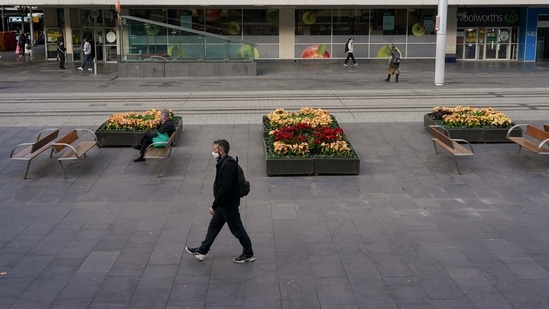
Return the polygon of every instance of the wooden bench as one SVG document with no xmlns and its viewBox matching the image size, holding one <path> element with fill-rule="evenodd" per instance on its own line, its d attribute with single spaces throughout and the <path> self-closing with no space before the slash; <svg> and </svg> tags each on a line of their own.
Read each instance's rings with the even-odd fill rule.
<svg viewBox="0 0 549 309">
<path fill-rule="evenodd" d="M 432 139 L 435 151 L 438 155 L 437 145 L 444 149 L 453 155 L 457 170 L 459 175 L 461 174 L 458 163 L 457 158 L 459 156 L 469 156 L 475 154 L 472 145 L 467 141 L 463 139 L 452 139 L 444 128 L 438 125 L 429 125 L 429 129 L 433 137 Z M 469 148 L 464 147 L 461 143 L 467 144 Z"/>
<path fill-rule="evenodd" d="M 549 124 L 544 124 L 543 127 L 544 125 L 544 130 L 547 132 L 549 132 Z"/>
<path fill-rule="evenodd" d="M 94 132 L 88 129 L 73 129 L 53 143 L 52 144 L 52 152 L 61 153 L 59 157 L 57 158 L 64 176 L 66 178 L 65 171 L 63 167 L 62 161 L 79 159 L 85 157 L 87 152 L 97 145 L 97 138 Z M 93 138 L 93 140 L 86 140 L 82 139 L 83 133 L 89 133 Z"/>
<path fill-rule="evenodd" d="M 549 154 L 549 132 L 540 129 L 531 125 L 525 124 L 517 124 L 509 129 L 507 135 L 507 139 L 508 139 L 519 145 L 518 153 L 523 147 L 535 153 L 540 154 Z M 510 136 L 512 131 L 519 128 L 523 130 L 522 137 L 514 137 Z"/>
<path fill-rule="evenodd" d="M 39 155 L 50 148 L 54 139 L 59 135 L 59 129 L 47 129 L 40 132 L 39 133 L 35 142 L 31 143 L 22 143 L 15 146 L 12 150 L 10 154 L 10 159 L 17 160 L 22 160 L 27 161 L 27 165 L 24 177 L 26 180 L 31 161 Z M 50 152 L 50 159 L 52 155 Z M 25 147 L 22 150 L 21 147 Z M 41 135 L 46 134 L 43 136 Z"/>
<path fill-rule="evenodd" d="M 149 145 L 146 149 L 143 157 L 146 159 L 159 159 L 161 160 L 159 168 L 157 177 L 159 177 L 162 170 L 162 166 L 165 158 L 169 157 L 171 155 L 171 151 L 178 133 L 176 129 L 172 134 L 167 142 L 155 142 Z M 165 145 L 165 147 L 158 147 L 158 145 Z"/>
</svg>

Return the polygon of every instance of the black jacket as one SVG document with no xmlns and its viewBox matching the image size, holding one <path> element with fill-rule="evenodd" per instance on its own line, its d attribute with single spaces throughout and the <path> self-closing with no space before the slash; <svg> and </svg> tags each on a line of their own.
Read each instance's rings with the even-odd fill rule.
<svg viewBox="0 0 549 309">
<path fill-rule="evenodd" d="M 213 189 L 214 200 L 212 207 L 214 210 L 220 207 L 233 206 L 240 206 L 240 199 L 237 192 L 237 162 L 231 157 L 227 155 L 219 159 L 216 165 L 216 174 Z"/>
<path fill-rule="evenodd" d="M 171 136 L 176 129 L 174 123 L 170 117 L 166 122 L 163 123 L 158 125 L 157 130 L 158 132 L 163 133 L 167 133 L 169 137 L 170 136 Z"/>
</svg>

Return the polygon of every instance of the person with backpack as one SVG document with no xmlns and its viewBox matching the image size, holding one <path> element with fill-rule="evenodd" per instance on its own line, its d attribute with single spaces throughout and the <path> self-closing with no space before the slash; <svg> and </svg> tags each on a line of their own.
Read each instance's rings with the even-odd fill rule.
<svg viewBox="0 0 549 309">
<path fill-rule="evenodd" d="M 399 83 L 399 75 L 400 73 L 399 68 L 401 57 L 401 55 L 397 48 L 392 43 L 391 47 L 391 51 L 389 55 L 389 60 L 388 75 L 386 79 L 383 81 L 388 82 L 390 82 L 391 75 L 395 75 L 395 82 Z"/>
<path fill-rule="evenodd" d="M 355 67 L 359 65 L 358 64 L 355 60 L 353 51 L 354 49 L 354 40 L 353 38 L 349 38 L 345 46 L 345 51 L 347 54 L 346 61 L 345 59 L 344 65 L 345 67 L 349 66 L 347 64 L 350 58 L 352 60 Z"/>
<path fill-rule="evenodd" d="M 199 247 L 193 248 L 185 247 L 186 251 L 197 259 L 203 261 L 218 234 L 226 222 L 231 232 L 239 241 L 242 246 L 243 250 L 241 255 L 233 259 L 233 262 L 240 263 L 253 262 L 255 259 L 251 241 L 242 223 L 239 211 L 240 199 L 243 194 L 239 187 L 240 172 L 238 163 L 232 157 L 228 155 L 230 148 L 229 141 L 220 139 L 213 142 L 212 156 L 217 160 L 216 172 L 213 189 L 214 200 L 209 210 L 211 217 L 206 235 L 204 240 Z"/>
</svg>

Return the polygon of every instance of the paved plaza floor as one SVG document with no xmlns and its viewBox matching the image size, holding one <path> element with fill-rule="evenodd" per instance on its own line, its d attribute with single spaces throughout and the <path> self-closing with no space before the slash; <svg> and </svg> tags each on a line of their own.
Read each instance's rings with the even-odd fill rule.
<svg viewBox="0 0 549 309">
<path fill-rule="evenodd" d="M 55 62 L 37 61 L 24 64 L 0 57 L 0 170 L 0 308 L 376 308 L 481 308 L 549 308 L 549 157 L 518 150 L 515 144 L 473 144 L 475 156 L 458 158 L 462 174 L 457 173 L 453 159 L 445 152 L 436 154 L 421 117 L 435 104 L 493 104 L 513 115 L 514 122 L 541 125 L 549 121 L 547 75 L 543 64 L 489 64 L 485 66 L 461 64 L 448 70 L 448 86 L 432 86 L 432 73 L 408 73 L 424 80 L 410 86 L 404 77 L 396 92 L 369 72 L 382 64 L 364 64 L 362 73 L 346 72 L 341 64 L 262 64 L 261 75 L 236 81 L 231 79 L 119 80 L 115 73 L 57 72 Z M 58 127 L 62 134 L 75 127 L 94 129 L 110 112 L 172 106 L 182 115 L 185 125 L 164 177 L 156 178 L 159 161 L 133 162 L 138 153 L 133 148 L 94 148 L 86 158 L 66 165 L 67 180 L 55 160 L 43 154 L 32 162 L 27 180 L 23 179 L 25 163 L 8 159 L 11 149 L 18 143 L 31 141 L 44 128 Z M 359 176 L 320 176 L 266 177 L 260 115 L 277 106 L 296 108 L 303 105 L 333 107 L 340 123 L 361 158 Z M 253 187 L 239 209 L 254 246 L 256 262 L 239 265 L 231 261 L 242 252 L 240 245 L 225 226 L 203 263 L 186 253 L 183 247 L 198 245 L 204 237 L 210 215 L 215 164 L 210 154 L 212 141 L 221 137 L 231 141 L 231 155 L 237 156 Z M 331 77 L 317 71 L 312 78 L 305 72 L 313 68 L 342 73 Z M 295 85 L 295 80 L 303 81 L 303 89 Z"/>
</svg>

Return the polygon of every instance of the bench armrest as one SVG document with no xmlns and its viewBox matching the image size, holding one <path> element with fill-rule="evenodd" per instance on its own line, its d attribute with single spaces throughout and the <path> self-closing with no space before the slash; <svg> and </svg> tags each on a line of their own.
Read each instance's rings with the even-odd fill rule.
<svg viewBox="0 0 549 309">
<path fill-rule="evenodd" d="M 88 129 L 74 129 L 78 132 L 85 132 L 91 134 L 96 142 L 98 141 L 96 134 L 92 131 Z"/>
<path fill-rule="evenodd" d="M 58 146 L 62 146 L 66 147 L 64 148 L 59 152 L 61 152 L 66 148 L 70 148 L 76 157 L 78 156 L 78 152 L 77 151 L 72 145 L 65 143 L 52 143 L 52 147 Z"/>
<path fill-rule="evenodd" d="M 453 139 L 451 140 L 458 143 L 462 143 L 467 144 L 470 149 L 473 154 L 474 152 L 472 145 L 466 140 L 464 139 Z"/>
<path fill-rule="evenodd" d="M 506 137 L 510 137 L 512 131 L 515 129 L 519 128 L 524 130 L 528 125 L 529 124 L 517 124 L 513 126 L 508 130 Z"/>
<path fill-rule="evenodd" d="M 538 144 L 538 152 L 542 152 L 542 149 L 545 143 L 546 144 L 549 146 L 549 138 L 547 139 L 546 139 L 542 141 Z"/>
<path fill-rule="evenodd" d="M 31 146 L 35 144 L 36 143 L 32 143 L 28 142 L 26 143 L 21 143 L 15 146 L 10 153 L 10 158 L 12 158 L 14 153 L 17 148 L 24 146 Z"/>
</svg>

